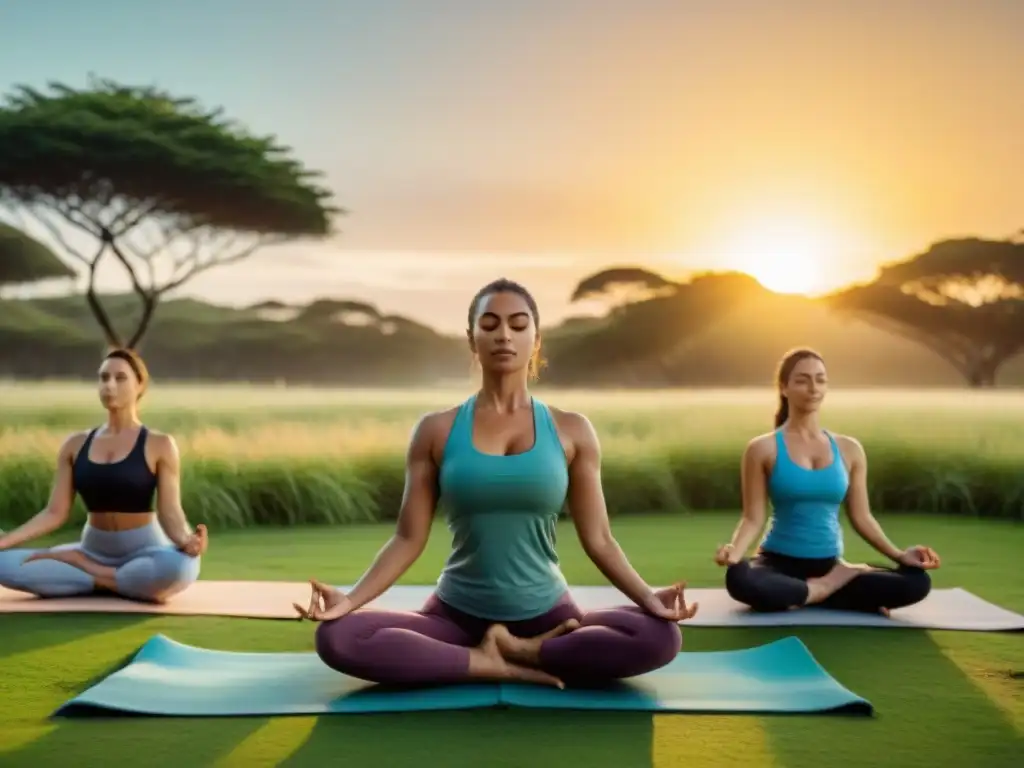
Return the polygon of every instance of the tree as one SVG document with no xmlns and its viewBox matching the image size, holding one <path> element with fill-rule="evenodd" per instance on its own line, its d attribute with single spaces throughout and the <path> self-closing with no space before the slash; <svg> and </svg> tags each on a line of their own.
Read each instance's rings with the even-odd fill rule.
<svg viewBox="0 0 1024 768">
<path fill-rule="evenodd" d="M 644 375 L 648 375 L 648 369 L 667 379 L 676 360 L 699 335 L 722 320 L 743 303 L 764 295 L 765 291 L 755 279 L 743 273 L 699 273 L 686 282 L 675 284 L 671 292 L 621 306 L 603 322 L 581 329 L 575 333 L 556 336 L 550 345 L 551 362 L 549 370 L 559 382 L 592 380 L 606 373 L 631 369 L 637 374 L 645 366 Z"/>
<path fill-rule="evenodd" d="M 576 287 L 571 296 L 570 302 L 595 299 L 603 300 L 613 308 L 626 304 L 645 300 L 653 297 L 671 294 L 676 287 L 675 283 L 652 271 L 637 267 L 611 267 L 584 278 Z"/>
<path fill-rule="evenodd" d="M 907 260 L 883 268 L 874 283 L 849 288 L 825 299 L 837 311 L 864 319 L 874 325 L 919 343 L 944 359 L 958 371 L 972 387 L 994 387 L 999 368 L 1024 348 L 1024 243 L 1011 238 L 1006 240 L 963 238 L 937 242 L 926 251 Z"/>
<path fill-rule="evenodd" d="M 317 174 L 303 168 L 273 137 L 257 137 L 224 119 L 220 110 L 206 110 L 191 98 L 178 98 L 157 88 L 126 86 L 95 78 L 83 90 L 51 82 L 46 92 L 20 85 L 0 108 L 0 205 L 36 218 L 87 277 L 86 301 L 110 344 L 124 343 L 98 298 L 95 287 L 96 270 L 102 259 L 111 254 L 127 273 L 142 308 L 135 330 L 127 336 L 127 346 L 137 346 L 147 331 L 160 298 L 206 270 L 244 260 L 259 247 L 303 237 L 324 237 L 331 233 L 331 216 L 343 212 L 329 204 L 331 193 L 316 184 Z M 58 224 L 87 235 L 97 246 L 89 254 L 71 246 Z"/>
<path fill-rule="evenodd" d="M 76 274 L 47 247 L 21 230 L 0 222 L 0 286 L 26 284 L 57 278 L 73 278 Z"/>
<path fill-rule="evenodd" d="M 298 318 L 303 321 L 314 322 L 340 323 L 347 325 L 377 325 L 381 319 L 380 311 L 370 303 L 352 300 L 326 299 L 316 299 L 308 305 L 299 313 Z"/>
</svg>

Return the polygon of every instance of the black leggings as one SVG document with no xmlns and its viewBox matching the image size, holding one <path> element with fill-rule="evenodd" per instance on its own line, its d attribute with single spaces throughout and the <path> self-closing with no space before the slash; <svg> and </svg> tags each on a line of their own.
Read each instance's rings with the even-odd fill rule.
<svg viewBox="0 0 1024 768">
<path fill-rule="evenodd" d="M 732 598 L 760 612 L 778 612 L 805 605 L 809 592 L 806 579 L 824 576 L 839 562 L 836 558 L 818 559 L 796 558 L 763 551 L 755 557 L 730 566 L 726 574 L 726 589 Z M 816 607 L 874 613 L 879 613 L 883 609 L 894 609 L 920 602 L 930 593 L 931 579 L 927 572 L 921 569 L 902 565 L 895 569 L 882 568 L 859 575 Z"/>
</svg>

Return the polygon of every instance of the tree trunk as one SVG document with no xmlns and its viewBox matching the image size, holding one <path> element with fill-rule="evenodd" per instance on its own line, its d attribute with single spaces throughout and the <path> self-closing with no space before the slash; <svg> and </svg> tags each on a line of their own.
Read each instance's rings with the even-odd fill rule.
<svg viewBox="0 0 1024 768">
<path fill-rule="evenodd" d="M 995 388 L 996 384 L 997 371 L 1006 358 L 996 358 L 994 359 L 985 359 L 979 360 L 971 364 L 966 376 L 969 386 L 976 389 L 982 389 Z"/>
<path fill-rule="evenodd" d="M 116 331 L 109 317 L 99 300 L 95 290 L 95 280 L 96 270 L 104 249 L 102 248 L 90 264 L 88 285 L 86 293 L 86 301 L 96 321 L 103 332 L 109 347 L 122 347 L 122 340 Z"/>
<path fill-rule="evenodd" d="M 148 330 L 156 309 L 158 303 L 159 297 L 155 292 L 137 292 L 142 303 L 142 314 L 137 326 L 128 343 L 128 347 L 133 350 L 138 349 L 138 346 Z"/>
<path fill-rule="evenodd" d="M 109 246 L 128 274 L 131 281 L 133 290 L 140 300 L 142 313 L 135 330 L 128 340 L 127 347 L 134 350 L 145 336 L 154 314 L 161 293 L 154 284 L 147 289 L 140 281 L 137 272 L 128 258 L 118 245 L 115 235 L 109 229 L 104 229 L 102 235 L 103 239 Z"/>
</svg>

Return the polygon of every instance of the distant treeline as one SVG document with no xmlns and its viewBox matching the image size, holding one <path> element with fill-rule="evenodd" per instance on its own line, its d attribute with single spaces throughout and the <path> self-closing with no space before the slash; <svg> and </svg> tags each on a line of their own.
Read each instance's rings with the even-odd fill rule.
<svg viewBox="0 0 1024 768">
<path fill-rule="evenodd" d="M 768 386 L 779 357 L 790 347 L 809 344 L 824 353 L 837 386 L 964 386 L 963 376 L 947 362 L 922 346 L 837 313 L 819 301 L 775 294 L 740 276 L 715 276 L 687 292 L 662 293 L 622 304 L 601 318 L 579 317 L 545 330 L 543 381 L 548 385 L 574 387 Z M 271 302 L 239 310 L 183 299 L 163 301 L 141 348 L 156 377 L 163 380 L 276 382 L 360 386 L 427 386 L 446 381 L 468 379 L 472 369 L 464 337 L 444 335 L 406 318 L 382 314 L 363 302 L 321 300 L 302 307 Z M 82 295 L 61 298 L 0 301 L 0 377 L 22 379 L 91 377 L 104 344 Z M 113 321 L 130 327 L 140 309 L 132 294 L 101 297 Z M 999 386 L 1024 386 L 1024 362 L 1018 356 L 1000 371 Z"/>
</svg>

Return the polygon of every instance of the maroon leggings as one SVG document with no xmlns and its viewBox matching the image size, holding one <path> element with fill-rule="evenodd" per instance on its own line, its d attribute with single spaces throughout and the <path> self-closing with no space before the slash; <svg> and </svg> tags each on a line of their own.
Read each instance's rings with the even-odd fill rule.
<svg viewBox="0 0 1024 768">
<path fill-rule="evenodd" d="M 316 651 L 323 662 L 340 673 L 372 682 L 390 684 L 438 684 L 468 680 L 469 649 L 479 644 L 491 622 L 457 610 L 432 595 L 420 611 L 387 611 L 363 609 L 336 620 L 321 623 L 316 629 Z M 676 623 L 654 617 L 637 607 L 624 607 L 583 613 L 567 593 L 549 612 L 531 619 L 504 623 L 512 634 L 521 637 L 532 637 L 549 631 L 572 617 L 580 621 L 580 628 L 543 642 L 540 653 L 540 668 L 566 682 L 594 683 L 645 674 L 669 663 L 681 649 L 681 631 Z"/>
</svg>

